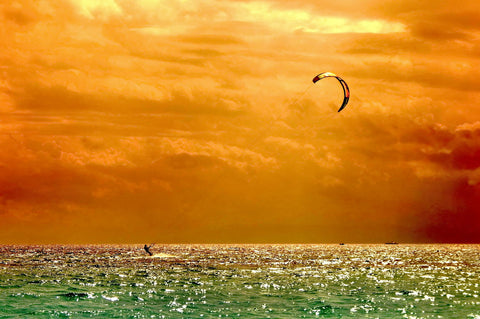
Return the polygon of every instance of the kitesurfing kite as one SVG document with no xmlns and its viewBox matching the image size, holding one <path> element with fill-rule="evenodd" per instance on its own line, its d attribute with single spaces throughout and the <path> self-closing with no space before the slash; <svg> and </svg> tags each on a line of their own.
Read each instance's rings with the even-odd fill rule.
<svg viewBox="0 0 480 319">
<path fill-rule="evenodd" d="M 346 106 L 349 100 L 350 94 L 349 88 L 345 81 L 341 78 L 335 74 L 331 72 L 325 72 L 319 74 L 312 79 L 313 83 L 315 83 L 323 78 L 332 77 L 336 78 L 340 83 L 342 86 L 344 93 L 344 98 L 343 102 L 341 106 L 338 110 L 338 112 L 342 111 Z"/>
</svg>

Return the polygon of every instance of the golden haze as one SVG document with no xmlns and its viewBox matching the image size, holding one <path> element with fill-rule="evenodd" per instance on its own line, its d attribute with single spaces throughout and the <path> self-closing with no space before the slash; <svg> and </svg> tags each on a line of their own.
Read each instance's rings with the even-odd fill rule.
<svg viewBox="0 0 480 319">
<path fill-rule="evenodd" d="M 480 4 L 476 1 L 458 2 L 373 0 L 364 1 L 280 0 L 263 1 L 125 0 L 42 1 L 26 0 L 1 4 L 0 125 L 0 243 L 267 242 L 477 242 L 480 238 L 480 111 L 479 100 Z M 334 71 L 346 80 L 352 91 L 350 103 L 342 113 L 334 112 L 341 102 L 341 87 L 332 79 L 323 80 L 302 95 L 317 72 Z"/>
</svg>

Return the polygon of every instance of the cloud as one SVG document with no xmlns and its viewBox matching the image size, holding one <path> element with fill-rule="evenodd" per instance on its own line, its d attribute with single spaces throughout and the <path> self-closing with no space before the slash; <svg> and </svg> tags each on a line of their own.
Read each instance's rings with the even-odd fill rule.
<svg viewBox="0 0 480 319">
<path fill-rule="evenodd" d="M 399 1 L 276 1 L 122 1 L 85 1 L 22 1 L 0 6 L 2 47 L 0 54 L 0 107 L 3 122 L 0 126 L 2 217 L 1 242 L 116 241 L 120 242 L 148 240 L 161 232 L 166 242 L 185 241 L 229 241 L 250 238 L 262 241 L 384 241 L 388 240 L 409 241 L 465 241 L 477 239 L 473 232 L 479 179 L 478 106 L 479 78 L 475 67 L 479 57 L 477 3 Z M 328 70 L 343 76 L 353 93 L 346 110 L 336 113 L 343 93 L 336 80 L 310 84 L 314 75 Z"/>
<path fill-rule="evenodd" d="M 477 142 L 479 134 L 477 127 L 477 123 L 466 123 L 459 126 L 452 132 L 447 132 L 443 134 L 446 138 L 440 139 L 441 144 L 431 148 L 432 153 L 429 158 L 438 164 L 445 167 L 456 170 L 476 170 L 480 165 L 478 158 L 480 154 L 480 144 Z"/>
<path fill-rule="evenodd" d="M 197 44 L 202 45 L 229 45 L 244 44 L 244 41 L 240 38 L 236 36 L 229 34 L 208 34 L 188 35 L 186 34 L 175 37 L 175 40 L 181 41 L 181 42 Z"/>
<path fill-rule="evenodd" d="M 17 2 L 12 3 L 0 6 L 0 10 L 2 11 L 4 16 L 7 20 L 11 21 L 20 26 L 26 26 L 36 22 L 38 18 L 38 13 L 34 6 L 30 2 L 30 4 L 26 3 L 24 4 Z"/>
<path fill-rule="evenodd" d="M 115 0 L 108 0 L 100 2 L 89 0 L 79 0 L 75 1 L 71 1 L 72 5 L 76 7 L 79 10 L 80 14 L 90 19 L 97 19 L 108 20 L 112 16 L 117 16 L 123 14 L 121 7 L 117 4 Z"/>
<path fill-rule="evenodd" d="M 105 94 L 95 94 L 76 92 L 65 87 L 57 86 L 47 87 L 32 83 L 25 86 L 20 90 L 11 93 L 11 95 L 16 102 L 18 109 L 39 112 L 56 112 L 81 113 L 86 111 L 128 113 L 165 113 L 198 114 L 234 115 L 240 113 L 242 106 L 233 101 L 229 101 L 225 99 L 214 99 L 201 93 L 172 92 L 172 96 L 163 100 L 154 100 L 142 98 L 138 98 L 126 97 L 121 95 Z"/>
</svg>

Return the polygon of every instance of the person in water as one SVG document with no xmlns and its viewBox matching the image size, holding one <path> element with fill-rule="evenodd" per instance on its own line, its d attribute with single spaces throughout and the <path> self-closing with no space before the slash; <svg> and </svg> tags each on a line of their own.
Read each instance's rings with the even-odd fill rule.
<svg viewBox="0 0 480 319">
<path fill-rule="evenodd" d="M 151 256 L 153 256 L 153 254 L 150 250 L 150 249 L 153 245 L 153 244 L 149 246 L 148 247 L 146 243 L 144 246 L 145 251 Z"/>
</svg>

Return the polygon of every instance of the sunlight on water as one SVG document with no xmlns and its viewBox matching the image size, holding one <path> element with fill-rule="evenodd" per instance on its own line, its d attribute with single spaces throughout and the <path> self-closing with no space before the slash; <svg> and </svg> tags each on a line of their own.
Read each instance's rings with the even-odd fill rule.
<svg viewBox="0 0 480 319">
<path fill-rule="evenodd" d="M 263 318 L 480 318 L 480 246 L 474 245 L 188 245 L 154 246 L 155 256 L 145 256 L 142 245 L 134 246 L 0 246 L 0 318 L 34 318 L 124 317 L 131 318 L 217 318 L 222 317 Z"/>
</svg>

